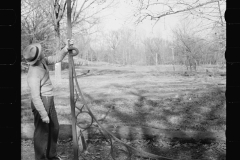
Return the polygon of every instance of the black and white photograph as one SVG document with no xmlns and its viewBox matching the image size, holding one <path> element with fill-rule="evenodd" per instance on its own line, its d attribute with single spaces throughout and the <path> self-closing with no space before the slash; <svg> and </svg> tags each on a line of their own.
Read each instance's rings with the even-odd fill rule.
<svg viewBox="0 0 240 160">
<path fill-rule="evenodd" d="M 226 22 L 224 17 L 226 9 L 226 0 L 21 0 L 21 160 L 226 160 L 226 61 L 225 57 L 226 45 Z"/>
</svg>

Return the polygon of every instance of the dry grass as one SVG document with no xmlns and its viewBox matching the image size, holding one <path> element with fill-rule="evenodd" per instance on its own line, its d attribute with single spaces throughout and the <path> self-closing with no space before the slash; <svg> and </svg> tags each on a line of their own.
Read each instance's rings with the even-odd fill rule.
<svg viewBox="0 0 240 160">
<path fill-rule="evenodd" d="M 193 76 L 183 76 L 183 72 L 184 68 L 182 66 L 176 67 L 176 72 L 173 73 L 172 66 L 145 67 L 143 66 L 129 66 L 121 67 L 120 66 L 86 66 L 76 69 L 77 74 L 81 76 L 81 70 L 90 69 L 90 73 L 86 76 L 79 77 L 78 82 L 83 93 L 88 103 L 96 117 L 102 118 L 112 105 L 114 108 L 105 119 L 105 123 L 115 123 L 129 125 L 145 125 L 159 128 L 178 129 L 195 129 L 205 130 L 214 129 L 225 129 L 225 85 L 217 85 L 220 83 L 225 83 L 225 77 L 220 76 L 210 77 L 206 75 L 204 67 L 198 69 L 198 73 Z M 55 86 L 55 103 L 58 116 L 60 122 L 69 123 L 71 119 L 69 97 L 69 93 L 68 70 L 62 71 L 62 80 L 61 85 Z M 26 75 L 22 75 L 22 122 L 32 122 L 33 120 L 29 104 L 29 92 L 26 83 Z M 50 75 L 54 85 L 54 74 L 52 71 Z M 77 106 L 83 105 L 78 101 Z"/>
<path fill-rule="evenodd" d="M 89 74 L 78 78 L 78 82 L 86 100 L 92 111 L 97 118 L 102 118 L 108 113 L 103 122 L 114 125 L 145 126 L 173 130 L 187 131 L 191 130 L 198 131 L 220 131 L 225 130 L 226 116 L 225 87 L 226 77 L 219 74 L 226 71 L 212 66 L 206 66 L 198 68 L 198 72 L 184 77 L 185 68 L 181 66 L 175 66 L 176 72 L 172 72 L 172 66 L 145 67 L 141 66 L 127 66 L 99 65 L 97 66 L 86 66 L 76 69 L 78 75 L 80 75 L 82 70 L 91 69 Z M 213 160 L 224 159 L 225 155 L 225 142 L 202 143 L 198 142 L 185 142 L 161 139 L 160 141 L 154 141 L 150 143 L 145 140 L 132 141 L 130 145 L 143 149 L 152 153 L 157 153 L 167 157 L 174 157 L 180 159 L 200 159 Z M 62 80 L 61 85 L 55 86 L 55 103 L 60 123 L 71 123 L 69 96 L 68 70 L 62 72 Z M 34 122 L 30 107 L 29 92 L 26 82 L 26 74 L 22 74 L 22 123 Z M 104 140 L 98 138 L 96 142 L 90 142 L 88 150 L 91 153 L 84 158 L 91 160 L 98 157 L 100 152 L 104 157 L 108 154 Z M 59 153 L 67 160 L 73 158 L 72 142 L 68 143 L 63 143 L 59 142 Z M 32 142 L 25 143 L 24 140 L 22 146 L 23 150 L 22 159 L 29 159 L 34 158 Z M 206 74 L 206 68 L 215 74 L 211 77 Z M 53 71 L 50 74 L 53 84 L 55 84 Z M 133 159 L 139 160 L 144 158 L 138 157 L 134 157 Z M 82 106 L 81 102 L 77 102 L 77 106 Z M 86 115 L 82 115 L 81 119 L 85 119 Z M 99 159 L 107 159 L 103 157 Z"/>
</svg>

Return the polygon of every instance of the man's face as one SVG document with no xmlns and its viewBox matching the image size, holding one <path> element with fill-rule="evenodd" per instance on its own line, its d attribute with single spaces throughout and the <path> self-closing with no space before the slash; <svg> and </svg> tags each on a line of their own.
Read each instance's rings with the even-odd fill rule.
<svg viewBox="0 0 240 160">
<path fill-rule="evenodd" d="M 40 62 L 44 57 L 44 53 L 43 55 L 42 51 L 38 59 Z"/>
</svg>

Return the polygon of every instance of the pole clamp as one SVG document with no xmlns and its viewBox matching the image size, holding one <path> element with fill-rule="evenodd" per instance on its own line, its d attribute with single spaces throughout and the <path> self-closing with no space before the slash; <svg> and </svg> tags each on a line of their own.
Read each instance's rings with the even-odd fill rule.
<svg viewBox="0 0 240 160">
<path fill-rule="evenodd" d="M 79 51 L 77 48 L 70 46 L 68 49 L 69 52 L 70 50 L 69 54 L 72 56 L 74 56 L 78 55 Z M 73 51 L 74 49 L 75 53 L 71 51 Z"/>
</svg>

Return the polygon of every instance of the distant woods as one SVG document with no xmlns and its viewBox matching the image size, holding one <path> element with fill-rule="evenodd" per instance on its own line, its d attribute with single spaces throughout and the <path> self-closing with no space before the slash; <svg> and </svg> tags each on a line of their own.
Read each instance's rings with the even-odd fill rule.
<svg viewBox="0 0 240 160">
<path fill-rule="evenodd" d="M 188 65 L 192 62 L 194 65 L 211 64 L 219 64 L 221 65 L 225 63 L 225 57 L 224 57 L 226 41 L 226 25 L 223 17 L 224 13 L 221 6 L 225 5 L 225 0 L 194 0 L 190 3 L 186 0 L 179 1 L 175 0 L 171 1 L 161 0 L 163 1 L 131 0 L 137 9 L 135 16 L 137 24 L 145 19 L 149 18 L 156 22 L 165 16 L 170 16 L 173 14 L 182 14 L 187 17 L 189 16 L 196 17 L 200 19 L 208 20 L 208 27 L 202 29 L 212 29 L 206 38 L 198 35 L 199 30 L 189 27 L 192 22 L 182 23 L 176 28 L 172 30 L 171 42 L 158 36 L 150 37 L 139 35 L 132 29 L 127 27 L 112 31 L 106 32 L 102 32 L 98 26 L 101 20 L 98 14 L 112 7 L 116 6 L 118 0 L 84 0 L 82 1 L 72 0 L 72 16 L 74 45 L 79 49 L 80 54 L 75 58 L 87 62 L 105 62 L 113 64 L 128 65 L 149 65 L 176 64 Z M 66 37 L 66 4 L 65 0 L 21 0 L 21 36 L 22 50 L 31 43 L 38 42 L 42 44 L 45 55 L 50 55 L 54 54 L 56 49 L 60 48 L 63 44 Z M 162 12 L 154 12 L 150 6 L 163 5 L 168 9 Z"/>
</svg>

